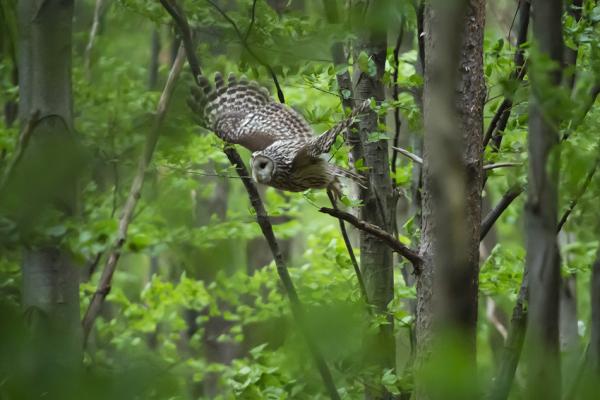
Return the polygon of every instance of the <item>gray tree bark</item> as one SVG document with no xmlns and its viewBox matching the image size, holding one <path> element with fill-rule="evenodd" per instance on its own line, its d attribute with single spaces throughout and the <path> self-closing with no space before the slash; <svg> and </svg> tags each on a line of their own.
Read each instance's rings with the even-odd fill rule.
<svg viewBox="0 0 600 400">
<path fill-rule="evenodd" d="M 531 78 L 532 86 L 530 102 L 529 137 L 528 148 L 529 154 L 528 195 L 525 211 L 527 257 L 526 261 L 529 283 L 529 299 L 526 344 L 528 368 L 527 393 L 533 398 L 556 399 L 561 398 L 561 386 L 559 356 L 559 302 L 560 264 L 556 237 L 557 215 L 557 190 L 559 165 L 557 119 L 548 108 L 548 98 L 551 92 L 549 86 L 554 85 L 557 91 L 561 81 L 561 66 L 563 54 L 563 45 L 561 20 L 562 14 L 562 0 L 537 0 L 532 2 L 533 8 L 533 29 L 535 44 L 539 53 L 548 57 L 557 64 L 548 72 L 541 72 L 535 64 L 548 62 L 538 56 L 532 59 Z"/>
<path fill-rule="evenodd" d="M 36 203 L 26 210 L 32 214 L 17 211 L 19 222 L 24 226 L 40 228 L 38 218 L 44 210 L 53 209 L 68 214 L 74 213 L 75 204 L 74 163 L 76 157 L 72 134 L 73 124 L 71 86 L 71 39 L 73 8 L 73 1 L 55 0 L 24 0 L 19 2 L 18 10 L 19 32 L 19 85 L 20 101 L 19 108 L 21 124 L 25 125 L 35 111 L 39 112 L 39 118 L 30 135 L 29 142 L 20 163 L 16 166 L 11 188 L 15 190 L 15 198 L 23 200 L 21 204 Z M 57 365 L 73 367 L 81 361 L 81 334 L 79 310 L 78 270 L 71 259 L 68 252 L 56 243 L 47 241 L 26 246 L 23 261 L 23 306 L 28 316 L 33 333 L 42 347 L 40 355 L 51 353 Z"/>
<path fill-rule="evenodd" d="M 424 145 L 422 231 L 420 252 L 426 262 L 417 282 L 417 350 L 419 367 L 427 364 L 434 347 L 441 346 L 459 350 L 465 357 L 465 371 L 475 371 L 475 338 L 477 311 L 479 244 L 479 229 L 481 221 L 482 148 L 483 108 L 485 93 L 483 74 L 483 33 L 485 17 L 485 5 L 483 0 L 439 1 L 428 2 L 425 11 L 425 49 L 424 124 L 425 128 Z M 436 398 L 435 388 L 429 387 L 421 380 L 417 385 L 417 398 Z M 463 398 L 474 397 L 472 393 L 461 393 Z"/>
<path fill-rule="evenodd" d="M 363 159 L 369 184 L 367 189 L 360 189 L 359 197 L 363 204 L 360 210 L 360 219 L 378 226 L 390 233 L 393 232 L 394 220 L 392 182 L 390 174 L 388 140 L 369 140 L 370 134 L 380 131 L 379 124 L 385 124 L 384 118 L 380 118 L 373 110 L 362 117 L 358 125 L 358 132 L 351 132 L 346 139 L 352 146 L 352 157 L 355 163 Z M 360 267 L 365 283 L 367 296 L 376 313 L 386 314 L 388 303 L 393 299 L 393 257 L 391 249 L 384 243 L 373 236 L 360 231 Z M 383 82 L 387 52 L 387 30 L 385 26 L 378 30 L 372 29 L 362 33 L 355 47 L 355 60 L 362 51 L 372 60 L 375 66 L 375 71 L 361 71 L 357 64 L 354 69 L 353 90 L 356 107 L 366 99 L 373 98 L 378 104 L 385 100 L 385 90 Z M 372 361 L 382 368 L 393 368 L 395 364 L 395 345 L 392 320 L 387 316 L 389 323 L 380 327 L 380 331 L 369 349 Z M 378 399 L 388 399 L 392 396 L 381 387 L 374 390 L 368 390 L 367 398 Z M 375 8 L 381 4 L 375 1 L 371 6 Z"/>
</svg>

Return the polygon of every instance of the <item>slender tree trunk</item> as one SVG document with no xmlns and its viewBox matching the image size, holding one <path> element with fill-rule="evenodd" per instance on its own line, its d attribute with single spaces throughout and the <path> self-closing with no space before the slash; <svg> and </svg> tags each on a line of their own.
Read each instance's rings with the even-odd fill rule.
<svg viewBox="0 0 600 400">
<path fill-rule="evenodd" d="M 592 311 L 591 334 L 589 352 L 589 357 L 590 365 L 596 377 L 600 377 L 600 247 L 599 247 L 595 261 L 592 267 L 591 290 L 591 305 Z"/>
<path fill-rule="evenodd" d="M 16 167 L 14 179 L 11 183 L 18 198 L 29 197 L 22 204 L 32 201 L 36 204 L 25 213 L 18 216 L 22 229 L 40 228 L 39 216 L 50 207 L 71 215 L 75 210 L 75 176 L 72 169 L 76 168 L 72 163 L 76 157 L 72 134 L 71 59 L 71 40 L 73 1 L 49 0 L 42 1 L 24 0 L 19 2 L 19 79 L 20 101 L 19 107 L 21 124 L 26 124 L 33 112 L 39 112 L 39 117 L 31 134 L 21 162 Z M 51 242 L 40 244 L 28 244 L 24 252 L 23 265 L 23 306 L 30 319 L 33 336 L 40 339 L 40 357 L 49 356 L 60 366 L 73 366 L 78 364 L 81 356 L 81 335 L 79 309 L 78 270 L 66 250 Z"/>
<path fill-rule="evenodd" d="M 360 210 L 360 219 L 379 226 L 388 232 L 393 232 L 394 220 L 392 183 L 390 175 L 388 140 L 369 140 L 370 134 L 380 131 L 379 124 L 385 122 L 373 111 L 362 117 L 358 125 L 358 131 L 348 135 L 348 142 L 354 146 L 352 152 L 354 163 L 361 159 L 368 169 L 366 173 L 369 181 L 368 189 L 361 189 L 359 196 L 363 204 Z M 365 283 L 368 298 L 377 313 L 386 314 L 388 303 L 393 299 L 393 259 L 391 249 L 385 244 L 373 236 L 360 231 L 360 264 Z M 355 47 L 356 58 L 363 51 L 375 64 L 375 71 L 363 71 L 356 65 L 353 83 L 355 106 L 372 97 L 378 104 L 385 100 L 385 90 L 383 82 L 387 52 L 387 31 L 384 26 L 379 30 L 371 30 L 362 34 Z M 379 334 L 370 350 L 373 362 L 382 368 L 395 368 L 395 345 L 392 320 L 388 314 L 388 324 L 380 326 Z M 382 388 L 368 391 L 367 398 L 380 399 L 390 398 L 390 394 Z M 379 3 L 375 2 L 372 7 L 379 7 Z"/>
<path fill-rule="evenodd" d="M 559 86 L 561 81 L 561 62 L 563 54 L 562 27 L 561 23 L 562 11 L 562 0 L 537 0 L 533 3 L 533 29 L 535 40 L 535 45 L 540 56 L 533 58 L 531 71 L 532 93 L 530 100 L 528 197 L 525 209 L 527 244 L 526 268 L 529 272 L 529 303 L 526 342 L 528 369 L 527 391 L 532 398 L 559 399 L 561 395 L 559 356 L 559 302 L 560 264 L 556 238 L 557 214 L 557 192 L 559 155 L 557 151 L 558 138 L 556 110 L 550 110 L 548 104 L 551 97 L 551 85 Z M 549 63 L 539 57 L 546 56 L 556 63 L 552 69 L 542 71 L 537 67 L 538 63 Z"/>
<path fill-rule="evenodd" d="M 482 63 L 485 5 L 483 0 L 445 1 L 440 0 L 428 3 L 425 10 L 425 55 L 424 118 L 425 133 L 424 142 L 423 196 L 421 253 L 426 262 L 417 283 L 417 336 L 418 366 L 427 366 L 429 357 L 434 348 L 440 349 L 432 359 L 432 367 L 443 361 L 443 355 L 462 356 L 461 371 L 455 369 L 457 388 L 471 378 L 475 370 L 475 335 L 477 316 L 478 267 L 479 255 L 479 228 L 481 221 L 482 153 L 483 105 L 485 94 Z M 437 398 L 435 382 L 420 382 L 417 386 L 417 398 Z M 474 391 L 460 392 L 464 398 L 475 396 Z"/>
</svg>

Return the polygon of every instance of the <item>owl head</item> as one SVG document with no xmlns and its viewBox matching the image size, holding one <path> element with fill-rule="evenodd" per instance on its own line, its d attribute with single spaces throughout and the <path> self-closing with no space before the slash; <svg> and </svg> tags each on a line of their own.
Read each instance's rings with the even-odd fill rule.
<svg viewBox="0 0 600 400">
<path fill-rule="evenodd" d="M 274 161 L 269 157 L 261 152 L 257 152 L 252 155 L 251 165 L 252 169 L 252 175 L 254 180 L 260 183 L 265 184 L 269 184 L 272 178 L 276 171 L 276 166 Z"/>
</svg>

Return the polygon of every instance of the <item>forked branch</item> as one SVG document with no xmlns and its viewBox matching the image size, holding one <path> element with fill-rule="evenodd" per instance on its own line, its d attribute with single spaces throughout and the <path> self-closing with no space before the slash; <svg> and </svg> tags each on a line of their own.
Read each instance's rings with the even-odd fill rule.
<svg viewBox="0 0 600 400">
<path fill-rule="evenodd" d="M 412 264 L 416 274 L 420 273 L 421 271 L 423 261 L 420 255 L 415 250 L 411 249 L 403 244 L 392 235 L 379 227 L 370 223 L 361 220 L 349 213 L 340 210 L 323 207 L 319 211 L 350 223 L 357 228 L 374 236 L 380 239 L 388 245 L 393 250 L 408 260 Z"/>
</svg>

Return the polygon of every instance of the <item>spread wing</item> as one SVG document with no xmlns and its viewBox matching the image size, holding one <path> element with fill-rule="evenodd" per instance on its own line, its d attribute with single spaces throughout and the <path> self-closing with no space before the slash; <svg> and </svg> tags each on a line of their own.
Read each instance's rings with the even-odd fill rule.
<svg viewBox="0 0 600 400">
<path fill-rule="evenodd" d="M 304 158 L 315 158 L 324 153 L 329 152 L 338 135 L 339 134 L 347 130 L 355 121 L 358 116 L 370 110 L 370 101 L 366 100 L 353 110 L 349 117 L 340 122 L 324 133 L 307 141 L 304 147 L 298 153 L 297 157 Z"/>
<path fill-rule="evenodd" d="M 238 81 L 234 75 L 229 75 L 226 83 L 218 72 L 214 77 L 215 87 L 204 77 L 199 78 L 200 85 L 192 87 L 192 95 L 188 102 L 189 106 L 196 114 L 201 125 L 214 131 L 220 138 L 229 143 L 239 144 L 254 152 L 264 149 L 277 140 L 288 139 L 311 140 L 313 131 L 303 117 L 293 110 L 282 104 L 274 102 L 266 89 L 253 82 L 249 82 L 243 77 Z"/>
</svg>

